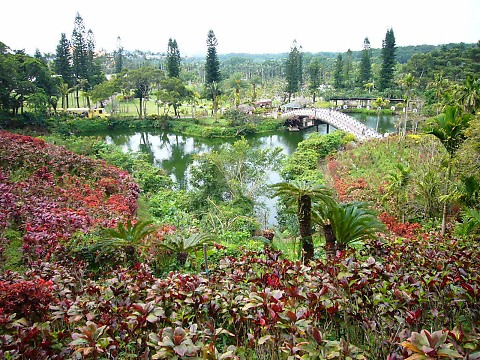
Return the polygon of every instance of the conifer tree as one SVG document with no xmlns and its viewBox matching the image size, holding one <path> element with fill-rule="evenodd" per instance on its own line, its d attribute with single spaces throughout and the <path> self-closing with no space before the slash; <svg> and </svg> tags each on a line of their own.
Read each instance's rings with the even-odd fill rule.
<svg viewBox="0 0 480 360">
<path fill-rule="evenodd" d="M 309 67 L 309 76 L 310 80 L 309 85 L 309 89 L 312 95 L 312 103 L 315 104 L 316 98 L 316 94 L 318 87 L 319 89 L 321 78 L 320 80 L 321 69 L 321 65 L 319 60 L 318 57 L 316 57 L 312 59 L 312 60 Z"/>
<path fill-rule="evenodd" d="M 301 78 L 302 71 L 303 67 L 302 62 L 302 56 L 297 46 L 296 40 L 294 40 L 293 44 L 286 63 L 286 88 L 285 90 L 288 94 L 288 100 L 290 103 L 291 95 L 299 91 L 302 79 Z"/>
<path fill-rule="evenodd" d="M 391 88 L 393 83 L 395 63 L 395 54 L 396 50 L 395 43 L 395 38 L 394 34 L 393 29 L 388 29 L 384 40 L 382 44 L 382 61 L 383 59 L 380 75 L 380 82 L 379 86 L 381 91 Z"/>
<path fill-rule="evenodd" d="M 117 37 L 117 48 L 114 55 L 115 67 L 115 73 L 117 73 L 117 74 L 121 72 L 123 68 L 123 47 L 121 43 L 121 38 L 119 37 Z"/>
<path fill-rule="evenodd" d="M 352 85 L 351 76 L 352 78 L 353 68 L 352 53 L 351 49 L 348 49 L 343 62 L 343 75 L 344 79 L 343 80 L 344 86 L 349 87 Z"/>
<path fill-rule="evenodd" d="M 220 81 L 220 64 L 218 59 L 216 47 L 219 44 L 213 31 L 214 30 L 209 30 L 207 37 L 207 54 L 205 68 L 205 81 L 207 85 Z"/>
<path fill-rule="evenodd" d="M 364 40 L 363 46 L 362 55 L 360 66 L 360 75 L 359 82 L 360 80 L 360 85 L 366 85 L 364 84 L 369 83 L 372 76 L 371 63 L 371 48 L 370 43 L 368 38 L 367 36 Z"/>
<path fill-rule="evenodd" d="M 338 54 L 335 67 L 334 76 L 334 86 L 337 90 L 338 89 L 342 88 L 344 84 L 344 74 L 343 76 L 344 67 L 343 58 L 341 54 Z"/>
<path fill-rule="evenodd" d="M 67 38 L 65 33 L 61 33 L 61 38 L 57 46 L 56 51 L 56 56 L 54 60 L 54 69 L 57 75 L 60 75 L 63 79 L 64 83 L 68 84 L 68 87 L 72 87 L 74 83 L 73 77 L 72 64 L 72 56 L 70 50 L 70 43 Z"/>
<path fill-rule="evenodd" d="M 168 77 L 173 78 L 179 78 L 181 65 L 181 58 L 179 49 L 176 40 L 170 38 L 168 42 L 167 59 L 167 65 L 166 63 Z"/>
<path fill-rule="evenodd" d="M 88 52 L 85 27 L 83 19 L 78 12 L 75 18 L 74 28 L 72 34 L 71 42 L 72 48 L 73 73 L 76 80 L 83 79 L 87 79 L 87 64 Z"/>
<path fill-rule="evenodd" d="M 218 84 L 221 80 L 220 65 L 217 54 L 216 46 L 219 44 L 213 30 L 209 30 L 207 37 L 207 52 L 205 68 L 205 82 L 207 87 L 210 91 L 212 96 L 213 104 L 213 109 L 216 114 L 217 108 Z"/>
</svg>

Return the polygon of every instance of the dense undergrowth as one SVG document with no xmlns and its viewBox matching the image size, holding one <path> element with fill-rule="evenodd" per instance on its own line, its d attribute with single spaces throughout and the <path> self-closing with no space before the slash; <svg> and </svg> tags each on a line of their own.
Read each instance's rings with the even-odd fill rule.
<svg viewBox="0 0 480 360">
<path fill-rule="evenodd" d="M 162 253 L 155 252 L 154 244 L 176 229 L 164 227 L 152 236 L 140 262 L 132 262 L 123 267 L 105 266 L 92 270 L 87 259 L 78 256 L 72 243 L 99 231 L 131 219 L 136 213 L 139 187 L 130 174 L 102 161 L 78 155 L 35 138 L 0 131 L 0 226 L 0 252 L 4 261 L 0 279 L 0 356 L 7 359 L 65 359 L 70 358 L 105 359 L 155 358 L 174 359 L 399 359 L 480 358 L 480 251 L 476 241 L 467 237 L 442 236 L 433 228 L 428 232 L 418 224 L 402 223 L 386 212 L 381 216 L 391 233 L 383 234 L 360 249 L 349 249 L 328 260 L 319 258 L 308 264 L 288 260 L 268 245 L 260 252 L 238 251 L 233 257 L 231 250 L 217 243 L 209 251 L 210 267 L 208 272 L 173 272 L 157 277 L 154 270 Z M 347 164 L 340 157 L 330 159 L 327 166 L 340 196 L 374 200 L 375 193 L 359 190 L 380 187 L 386 178 L 362 171 L 363 183 L 353 170 L 359 165 Z M 141 186 L 159 189 L 165 184 L 152 181 L 159 178 L 149 174 Z M 371 148 L 364 156 L 366 164 L 383 159 Z M 398 210 L 410 220 L 422 217 L 411 211 L 420 206 Z M 401 143 L 388 143 L 403 158 Z M 14 251 L 23 255 L 12 260 Z"/>
</svg>

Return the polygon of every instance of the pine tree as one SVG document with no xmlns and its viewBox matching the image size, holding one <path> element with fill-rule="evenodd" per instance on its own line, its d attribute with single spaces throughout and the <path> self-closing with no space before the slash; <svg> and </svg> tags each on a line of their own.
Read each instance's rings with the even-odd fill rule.
<svg viewBox="0 0 480 360">
<path fill-rule="evenodd" d="M 76 80 L 83 79 L 87 79 L 87 61 L 88 53 L 85 27 L 82 18 L 78 12 L 75 18 L 74 28 L 72 35 L 71 44 L 73 49 L 72 53 L 73 67 L 73 73 Z"/>
<path fill-rule="evenodd" d="M 217 54 L 216 47 L 219 44 L 213 31 L 214 30 L 209 30 L 207 37 L 207 54 L 205 68 L 205 82 L 207 87 L 211 92 L 213 103 L 213 109 L 216 115 L 217 108 L 218 84 L 221 80 L 220 65 Z"/>
<path fill-rule="evenodd" d="M 114 54 L 115 69 L 115 73 L 117 73 L 117 74 L 121 72 L 123 68 L 123 48 L 121 42 L 121 38 L 119 37 L 117 37 L 117 48 Z"/>
<path fill-rule="evenodd" d="M 63 79 L 64 83 L 68 84 L 68 87 L 72 87 L 74 83 L 73 77 L 72 64 L 72 56 L 70 50 L 70 44 L 67 38 L 65 33 L 61 33 L 61 38 L 57 46 L 56 51 L 56 56 L 54 60 L 54 69 L 57 75 L 60 75 Z"/>
<path fill-rule="evenodd" d="M 359 82 L 360 80 L 360 85 L 366 85 L 364 84 L 369 83 L 372 76 L 371 63 L 371 48 L 370 43 L 368 38 L 367 36 L 364 40 L 362 55 L 360 66 L 360 75 Z"/>
<path fill-rule="evenodd" d="M 289 54 L 288 58 L 286 62 L 286 88 L 285 90 L 288 94 L 288 100 L 290 103 L 291 95 L 299 91 L 302 79 L 301 78 L 302 71 L 303 67 L 302 62 L 302 56 L 297 46 L 296 40 L 294 40 L 293 45 Z"/>
<path fill-rule="evenodd" d="M 395 38 L 394 34 L 393 29 L 389 29 L 386 34 L 385 39 L 382 43 L 382 58 L 383 60 L 380 75 L 380 82 L 379 87 L 381 91 L 391 88 L 393 81 L 394 76 L 395 60 L 395 53 L 396 49 L 395 45 Z"/>
<path fill-rule="evenodd" d="M 352 81 L 351 80 L 352 72 L 353 68 L 352 53 L 351 49 L 348 49 L 344 60 L 343 67 L 344 86 L 349 87 L 354 82 Z"/>
<path fill-rule="evenodd" d="M 316 57 L 312 59 L 312 60 L 309 67 L 309 79 L 310 77 L 309 89 L 312 94 L 312 103 L 315 104 L 316 98 L 316 92 L 320 84 L 321 65 L 319 60 L 318 57 Z"/>
<path fill-rule="evenodd" d="M 205 81 L 207 86 L 208 86 L 215 82 L 218 83 L 220 80 L 220 65 L 217 54 L 216 47 L 219 44 L 213 31 L 214 30 L 209 30 L 207 37 L 207 54 L 205 68 Z"/>
<path fill-rule="evenodd" d="M 166 63 L 168 77 L 173 78 L 179 78 L 181 65 L 181 58 L 179 49 L 176 40 L 170 38 L 168 42 L 167 59 L 167 65 Z"/>
<path fill-rule="evenodd" d="M 343 58 L 341 54 L 338 54 L 335 67 L 334 76 L 334 87 L 337 89 L 343 88 L 344 84 L 344 78 L 343 71 L 344 69 Z"/>
</svg>

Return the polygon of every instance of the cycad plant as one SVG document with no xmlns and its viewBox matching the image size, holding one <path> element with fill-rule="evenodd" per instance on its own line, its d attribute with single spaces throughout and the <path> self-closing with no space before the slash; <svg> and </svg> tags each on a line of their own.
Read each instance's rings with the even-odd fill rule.
<svg viewBox="0 0 480 360">
<path fill-rule="evenodd" d="M 97 255 L 94 261 L 98 262 L 103 256 L 121 251 L 125 253 L 127 262 L 131 264 L 137 261 L 138 257 L 138 250 L 145 246 L 144 240 L 149 235 L 157 231 L 156 227 L 151 222 L 145 221 L 138 221 L 132 224 L 132 220 L 129 220 L 125 223 L 118 223 L 116 228 L 109 228 L 104 230 L 104 238 L 98 241 L 89 247 L 89 250 L 95 252 Z"/>
<path fill-rule="evenodd" d="M 313 234 L 312 217 L 313 206 L 317 206 L 327 207 L 334 202 L 332 191 L 324 186 L 303 181 L 294 181 L 288 182 L 282 182 L 272 185 L 274 192 L 274 196 L 279 196 L 283 198 L 287 206 L 296 206 L 297 210 L 297 216 L 299 224 L 299 230 L 302 243 L 302 248 L 305 262 L 314 258 L 314 247 L 312 235 Z"/>
<path fill-rule="evenodd" d="M 174 256 L 180 265 L 183 266 L 185 265 L 190 254 L 202 249 L 204 244 L 209 244 L 213 243 L 213 238 L 210 234 L 194 233 L 187 237 L 181 234 L 175 234 L 171 236 L 166 238 L 164 241 L 157 244 L 157 248 L 164 250 Z"/>
<path fill-rule="evenodd" d="M 374 212 L 370 209 L 366 203 L 358 202 L 352 202 L 348 203 L 332 203 L 327 207 L 318 208 L 318 214 L 324 231 L 326 243 L 326 251 L 327 255 L 333 255 L 338 250 L 345 250 L 346 246 L 355 242 L 362 241 L 372 238 L 375 238 L 376 234 L 384 229 L 384 225 L 377 217 Z"/>
</svg>

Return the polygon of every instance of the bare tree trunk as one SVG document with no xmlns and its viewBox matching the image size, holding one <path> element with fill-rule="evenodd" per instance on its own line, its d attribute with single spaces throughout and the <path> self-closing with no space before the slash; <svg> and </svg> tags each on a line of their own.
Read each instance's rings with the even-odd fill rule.
<svg viewBox="0 0 480 360">
<path fill-rule="evenodd" d="M 298 201 L 298 212 L 297 214 L 299 222 L 299 230 L 302 243 L 302 248 L 304 255 L 304 261 L 307 262 L 313 259 L 314 255 L 314 247 L 312 235 L 311 214 L 311 208 L 312 208 L 310 196 L 304 194 Z"/>
<path fill-rule="evenodd" d="M 325 224 L 323 227 L 324 234 L 325 238 L 325 249 L 327 257 L 328 258 L 332 257 L 335 255 L 336 251 L 336 239 L 331 224 Z"/>
</svg>

